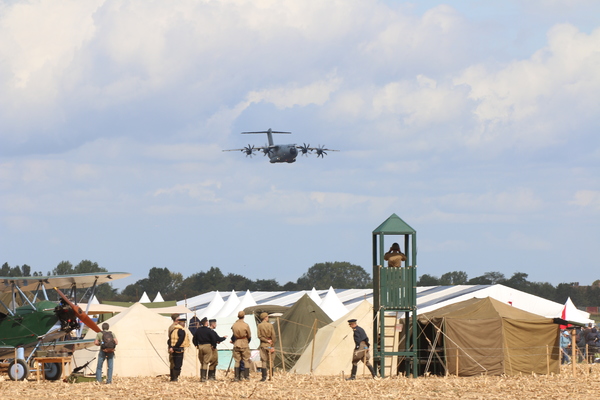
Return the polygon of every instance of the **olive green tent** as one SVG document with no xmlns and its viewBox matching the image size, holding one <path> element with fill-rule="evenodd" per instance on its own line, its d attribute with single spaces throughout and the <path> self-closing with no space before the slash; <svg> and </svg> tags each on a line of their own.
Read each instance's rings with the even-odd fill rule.
<svg viewBox="0 0 600 400">
<path fill-rule="evenodd" d="M 526 312 L 488 297 L 481 299 L 472 299 L 457 303 L 426 313 L 417 315 L 418 321 L 425 336 L 421 335 L 419 348 L 428 350 L 419 355 L 420 360 L 435 363 L 439 361 L 449 374 L 463 376 L 471 376 L 483 374 L 496 375 L 504 374 L 511 375 L 522 373 L 531 374 L 559 373 L 559 325 L 553 323 L 552 319 Z"/>
<path fill-rule="evenodd" d="M 282 367 L 282 359 L 285 360 L 285 370 L 288 371 L 292 368 L 298 359 L 315 336 L 318 329 L 332 322 L 325 312 L 310 298 L 308 294 L 305 294 L 288 310 L 275 320 L 274 326 L 277 337 L 277 341 L 275 344 L 276 353 L 274 365 L 277 369 Z"/>
</svg>

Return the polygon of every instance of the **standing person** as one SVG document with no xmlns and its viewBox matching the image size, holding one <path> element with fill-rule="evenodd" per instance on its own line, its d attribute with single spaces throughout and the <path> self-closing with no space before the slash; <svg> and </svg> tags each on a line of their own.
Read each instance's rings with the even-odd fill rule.
<svg viewBox="0 0 600 400">
<path fill-rule="evenodd" d="M 276 340 L 275 331 L 273 325 L 269 321 L 268 313 L 264 312 L 259 315 L 262 322 L 258 325 L 258 337 L 260 341 L 260 355 L 262 367 L 261 369 L 262 373 L 262 377 L 261 381 L 267 381 L 267 371 L 272 368 L 272 361 L 271 356 L 274 351 L 274 347 L 273 346 Z"/>
<path fill-rule="evenodd" d="M 248 380 L 249 378 L 249 362 L 250 354 L 249 343 L 251 339 L 251 334 L 249 325 L 244 320 L 245 315 L 244 311 L 239 311 L 238 315 L 238 319 L 232 326 L 232 340 L 234 344 L 233 353 L 233 357 L 235 361 L 234 376 L 235 381 L 242 379 L 240 366 L 240 362 L 243 361 L 245 367 L 243 379 Z"/>
<path fill-rule="evenodd" d="M 211 344 L 212 346 L 212 354 L 210 359 L 208 375 L 208 380 L 216 380 L 216 370 L 218 363 L 218 354 L 217 345 L 225 340 L 228 336 L 221 337 L 217 334 L 215 330 L 217 325 L 217 319 L 209 319 L 209 326 L 211 330 L 212 338 Z"/>
<path fill-rule="evenodd" d="M 105 322 L 102 325 L 102 331 L 97 333 L 94 343 L 97 346 L 101 346 L 98 355 L 98 359 L 96 373 L 96 379 L 98 382 L 102 382 L 102 371 L 104 360 L 107 359 L 107 377 L 106 384 L 111 384 L 112 380 L 114 353 L 118 341 L 115 335 L 109 329 L 109 324 Z"/>
<path fill-rule="evenodd" d="M 207 374 L 211 356 L 212 356 L 212 332 L 208 325 L 208 321 L 205 316 L 200 322 L 200 326 L 193 335 L 193 344 L 198 348 L 198 358 L 200 362 L 200 382 L 207 380 Z"/>
<path fill-rule="evenodd" d="M 390 249 L 384 256 L 384 260 L 388 261 L 388 267 L 397 267 L 397 268 L 401 267 L 401 263 L 406 260 L 406 255 L 401 252 L 400 247 L 398 243 L 393 243 Z"/>
<path fill-rule="evenodd" d="M 369 340 L 363 328 L 359 327 L 356 319 L 351 319 L 347 321 L 354 334 L 353 336 L 355 344 L 355 348 L 353 352 L 351 376 L 346 380 L 355 380 L 359 361 L 363 361 L 375 379 L 376 374 L 372 366 L 369 361 L 370 357 L 369 350 Z"/>
<path fill-rule="evenodd" d="M 169 329 L 168 347 L 170 366 L 170 380 L 176 382 L 181 372 L 183 361 L 185 348 L 190 346 L 189 338 L 185 331 L 186 317 L 182 316 L 177 318 L 174 324 Z"/>
<path fill-rule="evenodd" d="M 561 359 L 561 363 L 564 364 L 568 364 L 570 360 L 569 353 L 569 352 L 571 345 L 571 340 L 569 332 L 565 330 L 561 332 L 560 341 L 560 348 L 562 356 Z"/>
</svg>

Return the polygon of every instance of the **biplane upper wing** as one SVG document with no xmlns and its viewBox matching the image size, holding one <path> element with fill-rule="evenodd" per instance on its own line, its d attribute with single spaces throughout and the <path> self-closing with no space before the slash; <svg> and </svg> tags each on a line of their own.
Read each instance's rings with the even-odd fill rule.
<svg viewBox="0 0 600 400">
<path fill-rule="evenodd" d="M 80 288 L 85 288 L 93 286 L 94 284 L 98 285 L 127 277 L 131 275 L 130 273 L 118 272 L 95 272 L 91 273 L 76 274 L 56 276 L 41 276 L 19 277 L 0 277 L 0 293 L 11 292 L 13 283 L 19 287 L 23 292 L 36 290 L 41 283 L 46 289 L 52 289 L 56 287 L 61 289 L 66 288 L 70 288 L 74 285 Z"/>
</svg>

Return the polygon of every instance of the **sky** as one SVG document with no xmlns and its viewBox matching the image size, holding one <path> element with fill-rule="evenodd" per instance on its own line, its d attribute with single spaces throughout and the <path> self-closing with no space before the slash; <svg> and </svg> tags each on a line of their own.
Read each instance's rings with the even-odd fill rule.
<svg viewBox="0 0 600 400">
<path fill-rule="evenodd" d="M 600 2 L 594 0 L 460 1 L 306 0 L 60 1 L 33 0 L 0 2 L 0 262 L 48 272 L 62 261 L 90 260 L 111 271 L 130 272 L 132 276 L 114 284 L 119 288 L 146 277 L 151 267 L 165 268 L 186 276 L 215 267 L 253 279 L 275 279 L 282 284 L 295 280 L 318 262 L 347 261 L 372 271 L 372 231 L 394 213 L 417 231 L 418 275 L 465 271 L 471 279 L 490 271 L 527 273 L 529 281 L 590 284 L 600 278 L 596 251 L 600 238 Z M 222 151 L 267 143 L 266 135 L 239 135 L 243 132 L 270 129 L 293 133 L 274 137 L 275 143 L 305 143 L 339 150 L 322 158 L 300 156 L 294 164 L 270 164 L 265 156 Z"/>
</svg>

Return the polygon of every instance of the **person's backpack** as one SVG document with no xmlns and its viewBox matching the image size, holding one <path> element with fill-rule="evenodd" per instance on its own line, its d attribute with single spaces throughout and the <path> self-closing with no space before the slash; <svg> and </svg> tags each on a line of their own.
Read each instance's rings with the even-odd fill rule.
<svg viewBox="0 0 600 400">
<path fill-rule="evenodd" d="M 102 337 L 101 350 L 105 352 L 106 353 L 111 353 L 115 351 L 116 345 L 114 336 L 112 332 L 108 331 L 103 331 L 102 333 Z"/>
</svg>

